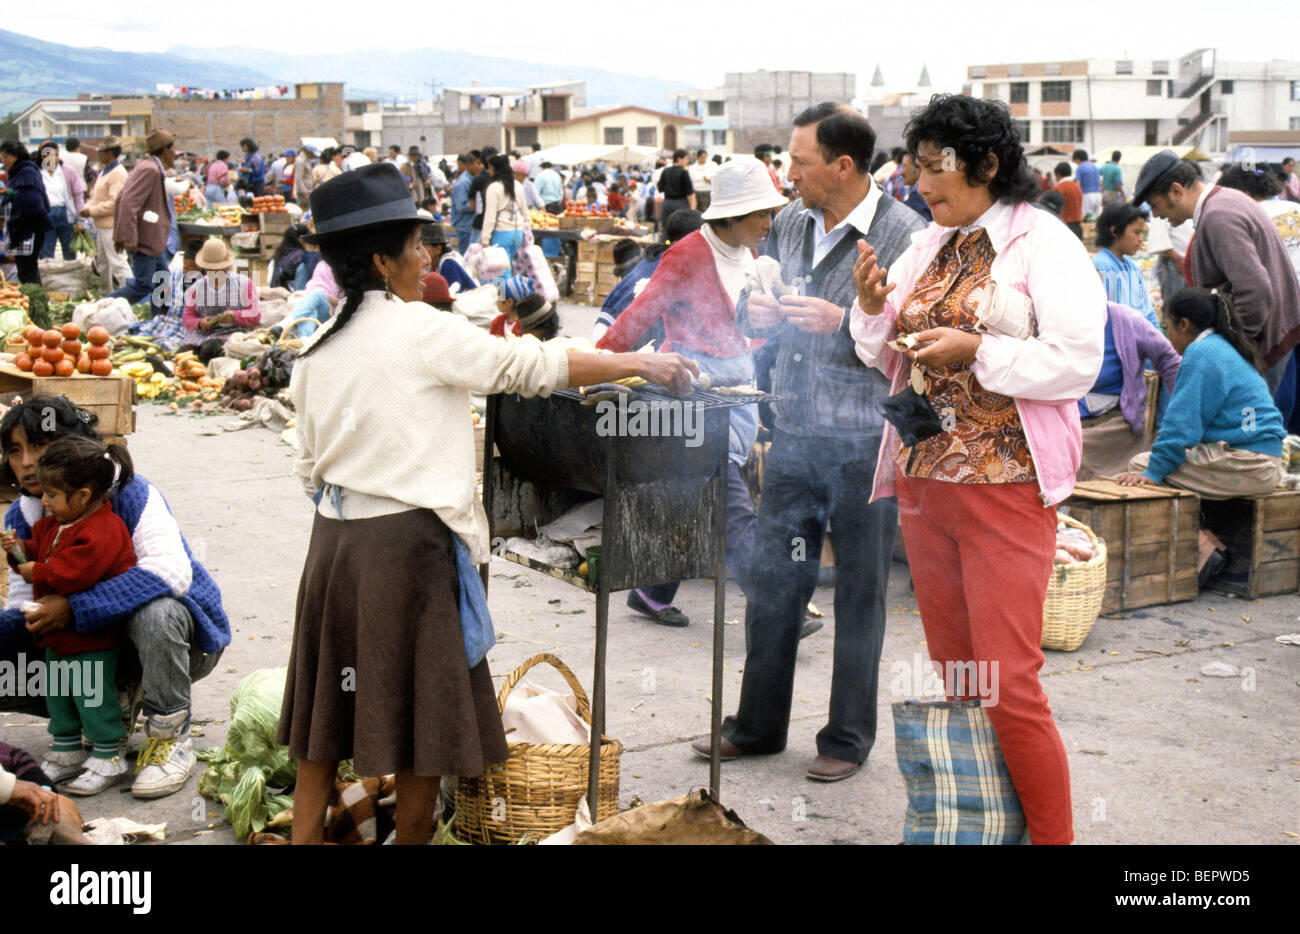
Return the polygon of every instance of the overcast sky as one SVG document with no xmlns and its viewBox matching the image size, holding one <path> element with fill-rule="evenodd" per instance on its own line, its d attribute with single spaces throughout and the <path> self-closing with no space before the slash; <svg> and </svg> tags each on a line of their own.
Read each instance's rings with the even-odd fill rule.
<svg viewBox="0 0 1300 934">
<path fill-rule="evenodd" d="M 180 44 L 246 45 L 274 50 L 277 37 L 299 43 L 285 52 L 366 50 L 448 48 L 520 60 L 580 64 L 626 73 L 655 75 L 704 87 L 721 85 L 723 72 L 771 69 L 856 72 L 861 94 L 879 64 L 890 89 L 903 90 L 913 86 L 924 62 L 935 85 L 955 87 L 963 80 L 965 64 L 1088 58 L 1173 58 L 1201 46 L 1216 47 L 1220 58 L 1233 60 L 1300 59 L 1294 0 L 1258 0 L 1242 7 L 1240 17 L 1219 0 L 1092 4 L 981 0 L 929 0 L 891 4 L 815 0 L 692 2 L 617 0 L 609 4 L 499 0 L 477 3 L 387 0 L 373 7 L 339 3 L 249 4 L 158 8 L 84 0 L 61 0 L 56 4 L 28 3 L 10 6 L 4 28 L 57 43 L 132 51 L 163 51 Z M 273 59 L 263 69 L 274 74 Z"/>
</svg>

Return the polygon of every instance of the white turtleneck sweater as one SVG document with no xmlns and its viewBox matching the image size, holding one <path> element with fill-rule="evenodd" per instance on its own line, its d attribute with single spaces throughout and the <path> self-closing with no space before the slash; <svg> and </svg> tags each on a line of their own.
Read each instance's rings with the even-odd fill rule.
<svg viewBox="0 0 1300 934">
<path fill-rule="evenodd" d="M 317 351 L 298 359 L 289 388 L 296 410 L 300 450 L 295 470 L 311 494 L 327 483 L 341 488 L 344 519 L 369 518 L 419 508 L 431 509 L 465 542 L 476 564 L 489 559 L 488 522 L 475 490 L 474 444 L 470 392 L 544 395 L 569 384 L 566 350 L 557 344 L 496 339 L 458 315 L 445 313 L 423 303 L 408 303 L 369 291 L 348 324 Z M 338 513 L 326 495 L 317 508 L 321 515 L 338 519 Z M 313 334 L 313 342 L 335 327 L 336 317 Z"/>
<path fill-rule="evenodd" d="M 753 251 L 746 246 L 731 246 L 722 241 L 715 233 L 710 225 L 706 223 L 701 229 L 702 234 L 714 254 L 715 264 L 722 284 L 734 306 L 741 292 L 747 285 L 750 277 L 758 278 Z"/>
</svg>

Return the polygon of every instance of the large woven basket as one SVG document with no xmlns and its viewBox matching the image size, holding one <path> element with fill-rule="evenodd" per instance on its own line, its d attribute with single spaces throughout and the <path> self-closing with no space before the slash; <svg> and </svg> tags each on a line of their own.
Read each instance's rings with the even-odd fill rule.
<svg viewBox="0 0 1300 934">
<path fill-rule="evenodd" d="M 462 840 L 475 844 L 515 843 L 527 836 L 536 842 L 572 824 L 580 800 L 587 794 L 589 746 L 585 744 L 547 744 L 511 743 L 507 762 L 489 768 L 482 778 L 460 779 L 455 797 L 455 834 Z M 621 743 L 602 736 L 598 798 L 593 822 L 618 814 Z M 509 675 L 496 697 L 503 712 L 510 692 L 530 669 L 544 661 L 557 669 L 576 695 L 579 716 L 590 725 L 591 717 L 590 700 L 575 675 L 559 658 L 545 652 L 526 660 Z"/>
<path fill-rule="evenodd" d="M 1100 612 L 1105 592 L 1107 573 L 1107 552 L 1105 543 L 1087 526 L 1067 515 L 1061 514 L 1057 517 L 1062 524 L 1085 531 L 1094 547 L 1094 557 L 1086 562 L 1064 565 L 1054 565 L 1048 585 L 1045 603 L 1041 648 L 1062 651 L 1073 651 L 1079 648 L 1086 639 Z"/>
<path fill-rule="evenodd" d="M 297 334 L 297 326 L 308 321 L 319 327 L 321 323 L 316 317 L 306 316 L 291 321 L 283 326 L 281 335 L 278 341 L 279 345 L 295 353 L 301 350 L 307 339 L 315 332 L 315 328 L 304 337 Z"/>
</svg>

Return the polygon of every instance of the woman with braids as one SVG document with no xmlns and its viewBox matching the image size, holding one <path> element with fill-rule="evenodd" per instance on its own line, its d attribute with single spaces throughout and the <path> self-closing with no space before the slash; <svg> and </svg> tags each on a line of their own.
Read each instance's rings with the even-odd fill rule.
<svg viewBox="0 0 1300 934">
<path fill-rule="evenodd" d="M 1040 681 L 1043 608 L 1056 545 L 1056 504 L 1071 493 L 1082 453 L 1078 400 L 1094 384 L 1103 358 L 1105 293 L 1082 245 L 1060 221 L 1032 205 L 1039 193 L 1005 104 L 957 95 L 937 95 L 906 126 L 906 144 L 921 171 L 917 186 L 935 220 L 885 274 L 864 242 L 854 272 L 859 294 L 850 325 L 859 358 L 890 376 L 894 395 L 917 384 L 937 417 L 923 428 L 902 420 L 911 443 L 886 423 L 872 498 L 897 495 L 901 525 L 930 656 L 940 672 L 996 670 L 997 703 L 981 698 L 1007 763 L 1033 844 L 1069 844 L 1073 836 L 1068 760 Z M 945 686 L 951 700 L 975 698 L 975 686 L 954 678 Z M 894 340 L 910 336 L 915 342 L 904 351 Z"/>
<path fill-rule="evenodd" d="M 1132 472 L 1118 478 L 1123 485 L 1154 484 L 1183 488 L 1213 500 L 1267 494 L 1276 488 L 1282 477 L 1281 456 L 1285 432 L 1280 414 L 1257 367 L 1258 358 L 1225 293 L 1190 287 L 1177 293 L 1165 307 L 1165 326 L 1170 342 L 1183 357 L 1176 384 L 1151 452 L 1137 455 L 1131 461 Z"/>
<path fill-rule="evenodd" d="M 477 567 L 489 559 L 487 519 L 476 495 L 470 392 L 544 395 L 565 386 L 594 384 L 637 374 L 684 394 L 697 367 L 673 354 L 587 354 L 536 341 L 497 341 L 460 316 L 442 313 L 420 301 L 429 257 L 421 242 L 421 218 L 398 169 L 386 162 L 361 167 L 319 186 L 310 196 L 316 231 L 311 238 L 336 274 L 344 298 L 338 313 L 314 334 L 295 365 L 290 390 L 298 415 L 300 450 L 296 469 L 318 504 L 301 583 L 278 738 L 298 761 L 293 841 L 322 843 L 326 807 L 339 760 L 353 758 L 360 774 L 397 774 L 397 844 L 426 843 L 441 775 L 478 776 L 508 754 L 487 660 L 467 656 L 461 610 L 467 597 L 482 597 Z M 399 348 L 376 366 L 374 347 Z"/>
</svg>

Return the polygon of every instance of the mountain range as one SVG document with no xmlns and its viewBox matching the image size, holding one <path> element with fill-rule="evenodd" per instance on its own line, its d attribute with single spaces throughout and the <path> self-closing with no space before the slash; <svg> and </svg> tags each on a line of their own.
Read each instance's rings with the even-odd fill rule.
<svg viewBox="0 0 1300 934">
<path fill-rule="evenodd" d="M 157 83 L 224 89 L 313 81 L 343 81 L 348 99 L 427 99 L 443 86 L 466 86 L 476 80 L 482 85 L 522 86 L 551 81 L 586 80 L 588 106 L 638 105 L 665 111 L 668 90 L 691 87 L 688 83 L 585 67 L 524 62 L 450 50 L 423 49 L 406 52 L 378 51 L 335 54 L 292 54 L 248 48 L 203 48 L 179 45 L 161 53 L 138 53 L 62 45 L 0 29 L 0 114 L 23 109 L 41 97 L 74 97 L 80 93 L 140 94 L 153 92 Z"/>
</svg>

